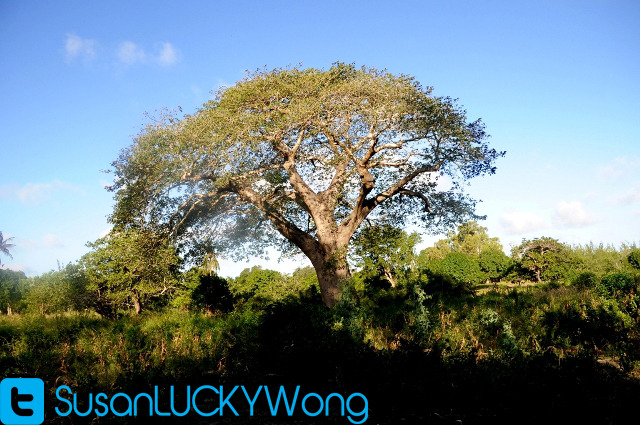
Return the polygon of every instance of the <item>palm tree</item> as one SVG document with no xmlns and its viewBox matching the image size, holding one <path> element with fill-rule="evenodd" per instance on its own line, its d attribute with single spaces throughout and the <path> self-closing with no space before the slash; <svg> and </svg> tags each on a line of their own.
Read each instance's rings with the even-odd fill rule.
<svg viewBox="0 0 640 425">
<path fill-rule="evenodd" d="M 215 254 L 212 252 L 205 255 L 203 262 L 202 268 L 204 272 L 208 275 L 216 274 L 219 269 L 219 263 L 217 258 Z"/>
<path fill-rule="evenodd" d="M 14 238 L 12 237 L 5 240 L 1 231 L 0 232 L 0 251 L 12 259 L 13 259 L 12 255 L 10 254 L 9 249 L 10 248 L 16 246 L 13 244 L 9 244 L 8 242 Z M 1 265 L 1 260 L 0 263 Z"/>
</svg>

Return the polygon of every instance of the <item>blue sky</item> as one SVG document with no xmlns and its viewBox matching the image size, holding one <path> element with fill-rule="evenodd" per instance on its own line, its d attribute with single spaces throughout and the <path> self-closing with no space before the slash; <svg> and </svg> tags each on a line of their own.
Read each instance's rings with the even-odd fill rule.
<svg viewBox="0 0 640 425">
<path fill-rule="evenodd" d="M 180 107 L 188 114 L 211 97 L 211 91 L 241 79 L 245 70 L 301 64 L 305 67 L 328 67 L 335 61 L 352 62 L 415 76 L 424 85 L 433 86 L 435 94 L 458 98 L 472 120 L 483 118 L 493 147 L 508 152 L 498 163 L 498 174 L 472 181 L 468 193 L 483 200 L 477 211 L 489 217 L 482 224 L 506 246 L 531 237 L 550 236 L 572 244 L 640 242 L 640 4 L 636 1 L 422 1 L 418 2 L 332 1 L 200 1 L 166 2 L 96 1 L 24 2 L 7 0 L 0 2 L 0 159 L 0 231 L 14 238 L 13 259 L 2 256 L 1 262 L 34 276 L 77 259 L 88 250 L 84 243 L 98 239 L 109 227 L 106 217 L 113 207 L 112 194 L 103 189 L 110 176 L 103 173 L 145 122 L 144 113 Z M 270 262 L 251 262 L 286 271 L 304 263 L 300 260 L 277 263 L 275 255 Z M 235 276 L 248 264 L 223 261 L 221 274 Z"/>
</svg>

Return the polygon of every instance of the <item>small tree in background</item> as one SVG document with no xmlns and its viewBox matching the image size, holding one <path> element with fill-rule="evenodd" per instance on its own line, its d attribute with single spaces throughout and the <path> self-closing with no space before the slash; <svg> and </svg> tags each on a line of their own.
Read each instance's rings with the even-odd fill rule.
<svg viewBox="0 0 640 425">
<path fill-rule="evenodd" d="M 488 249 L 481 252 L 479 256 L 479 265 L 480 269 L 484 274 L 486 280 L 496 282 L 505 276 L 512 265 L 513 261 L 500 249 Z"/>
<path fill-rule="evenodd" d="M 476 221 L 471 221 L 459 225 L 456 232 L 449 232 L 447 238 L 436 242 L 435 247 L 444 251 L 448 251 L 459 252 L 470 255 L 480 255 L 482 251 L 491 250 L 503 250 L 498 237 L 489 237 L 486 227 L 480 226 Z"/>
<path fill-rule="evenodd" d="M 353 247 L 352 257 L 357 267 L 359 267 L 366 280 L 374 279 L 378 277 L 384 277 L 392 287 L 396 287 L 398 279 L 406 278 L 411 269 L 415 268 L 415 246 L 422 240 L 416 232 L 409 234 L 402 230 L 389 225 L 366 226 L 359 232 L 352 243 Z"/>
<path fill-rule="evenodd" d="M 457 282 L 470 286 L 481 283 L 486 280 L 486 278 L 480 267 L 477 259 L 473 256 L 459 252 L 451 252 L 444 257 L 444 259 L 432 265 L 431 270 L 450 276 Z"/>
<path fill-rule="evenodd" d="M 87 279 L 81 266 L 77 264 L 69 263 L 64 268 L 60 267 L 47 273 L 28 279 L 28 288 L 25 298 L 25 302 L 29 311 L 37 312 L 41 314 L 47 314 L 58 313 L 71 310 L 80 311 L 93 308 L 95 304 L 95 294 L 87 289 Z"/>
<path fill-rule="evenodd" d="M 561 243 L 557 240 L 549 237 L 542 237 L 530 240 L 523 239 L 522 243 L 512 249 L 512 256 L 522 268 L 530 272 L 533 278 L 538 282 L 545 280 L 552 280 L 561 278 L 567 275 L 570 270 L 572 265 L 572 261 L 570 249 L 566 245 Z"/>
<path fill-rule="evenodd" d="M 635 249 L 631 251 L 627 257 L 627 258 L 628 263 L 635 269 L 640 271 L 640 249 Z"/>
<path fill-rule="evenodd" d="M 194 309 L 200 309 L 212 314 L 218 311 L 227 312 L 233 310 L 233 296 L 229 288 L 229 284 L 227 280 L 215 274 L 209 274 L 198 268 L 193 268 L 184 274 L 184 288 L 183 293 L 176 298 L 174 304 L 180 305 Z"/>
<path fill-rule="evenodd" d="M 490 250 L 495 251 L 502 251 L 502 245 L 497 237 L 488 237 L 487 228 L 480 226 L 476 221 L 471 221 L 462 224 L 458 227 L 456 232 L 448 232 L 447 238 L 437 241 L 433 247 L 427 248 L 420 252 L 420 264 L 424 266 L 431 261 L 444 259 L 447 254 L 451 252 L 456 252 L 474 256 L 479 256 L 484 251 Z"/>
<path fill-rule="evenodd" d="M 20 311 L 24 301 L 25 294 L 27 291 L 27 279 L 25 273 L 21 271 L 5 270 L 0 269 L 0 312 L 6 312 L 9 316 L 15 311 Z"/>
<path fill-rule="evenodd" d="M 447 274 L 459 282 L 471 285 L 486 281 L 499 279 L 504 276 L 511 263 L 508 257 L 503 253 L 501 244 L 498 237 L 490 237 L 487 232 L 487 228 L 480 226 L 477 222 L 471 221 L 460 225 L 456 232 L 449 232 L 447 238 L 437 241 L 434 246 L 421 251 L 418 261 L 421 268 L 429 269 L 433 272 Z"/>
<path fill-rule="evenodd" d="M 279 272 L 274 270 L 264 269 L 260 266 L 253 267 L 244 269 L 236 279 L 230 285 L 232 292 L 237 296 L 246 300 L 252 298 L 263 300 L 270 302 L 280 300 L 288 294 L 294 295 L 295 290 L 286 283 L 286 278 Z"/>
<path fill-rule="evenodd" d="M 180 260 L 174 248 L 165 240 L 150 232 L 133 229 L 126 229 L 109 235 L 92 243 L 87 244 L 93 251 L 83 256 L 80 262 L 88 279 L 88 288 L 94 291 L 96 299 L 96 308 L 100 314 L 122 308 L 133 308 L 137 315 L 155 298 L 169 295 L 177 289 L 177 277 Z"/>
</svg>

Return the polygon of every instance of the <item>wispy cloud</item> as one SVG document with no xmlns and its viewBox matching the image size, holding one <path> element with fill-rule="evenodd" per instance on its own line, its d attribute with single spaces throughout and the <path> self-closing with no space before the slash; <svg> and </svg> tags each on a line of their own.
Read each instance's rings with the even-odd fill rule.
<svg viewBox="0 0 640 425">
<path fill-rule="evenodd" d="M 543 219 L 534 213 L 529 211 L 516 211 L 503 214 L 499 219 L 500 226 L 505 233 L 511 235 L 518 235 L 540 230 L 544 229 L 548 226 Z"/>
<path fill-rule="evenodd" d="M 178 62 L 180 56 L 178 50 L 170 43 L 162 43 L 159 52 L 156 54 L 148 54 L 143 47 L 131 41 L 125 41 L 120 44 L 117 50 L 116 55 L 119 61 L 125 65 L 146 64 L 153 63 L 165 67 L 171 66 Z"/>
<path fill-rule="evenodd" d="M 561 226 L 570 228 L 579 227 L 584 227 L 592 224 L 598 221 L 597 217 L 593 214 L 586 211 L 581 203 L 576 201 L 570 202 L 562 201 L 557 204 L 554 219 L 555 223 Z"/>
<path fill-rule="evenodd" d="M 617 203 L 624 205 L 629 205 L 640 201 L 640 190 L 637 188 L 632 188 L 625 193 L 621 195 L 616 198 Z"/>
<path fill-rule="evenodd" d="M 179 54 L 178 52 L 171 43 L 162 43 L 162 48 L 159 55 L 156 59 L 158 63 L 162 66 L 170 66 L 175 64 L 179 59 Z"/>
<path fill-rule="evenodd" d="M 96 57 L 96 51 L 97 41 L 90 39 L 84 39 L 75 34 L 72 33 L 67 35 L 65 42 L 65 49 L 67 62 L 71 62 L 81 57 L 85 63 L 94 60 Z"/>
<path fill-rule="evenodd" d="M 119 45 L 117 52 L 117 56 L 120 61 L 126 65 L 130 65 L 138 63 L 145 63 L 147 59 L 147 56 L 143 49 L 137 45 L 133 42 L 129 41 L 125 41 Z"/>
<path fill-rule="evenodd" d="M 118 44 L 115 51 L 111 50 L 111 57 L 115 56 L 116 64 L 120 66 L 147 65 L 153 65 L 165 67 L 169 67 L 174 65 L 180 61 L 181 57 L 180 51 L 171 42 L 166 42 L 156 43 L 155 48 L 147 50 L 140 44 L 130 40 L 126 40 Z M 64 45 L 66 56 L 66 61 L 70 63 L 80 59 L 86 64 L 98 58 L 98 41 L 93 39 L 83 38 L 74 33 L 68 33 L 65 38 Z"/>
<path fill-rule="evenodd" d="M 596 175 L 601 179 L 608 180 L 630 175 L 636 169 L 640 169 L 640 158 L 634 156 L 633 158 L 623 157 L 618 157 L 606 164 L 599 166 L 596 171 Z"/>
<path fill-rule="evenodd" d="M 28 206 L 33 206 L 50 199 L 53 193 L 62 190 L 78 192 L 82 193 L 82 190 L 78 187 L 70 183 L 55 180 L 49 183 L 28 183 L 24 186 L 14 185 L 0 185 L 0 199 L 16 199 Z"/>
<path fill-rule="evenodd" d="M 60 240 L 57 235 L 50 233 L 43 236 L 43 245 L 46 247 L 64 247 L 64 246 Z"/>
</svg>

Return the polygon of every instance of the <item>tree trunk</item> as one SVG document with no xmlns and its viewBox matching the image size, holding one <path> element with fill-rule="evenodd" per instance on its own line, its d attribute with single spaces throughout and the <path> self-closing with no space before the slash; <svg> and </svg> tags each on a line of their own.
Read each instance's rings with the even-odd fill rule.
<svg viewBox="0 0 640 425">
<path fill-rule="evenodd" d="M 140 314 L 142 309 L 140 301 L 137 293 L 133 293 L 132 298 L 133 301 L 136 314 L 137 315 L 139 315 Z"/>
<path fill-rule="evenodd" d="M 7 314 L 8 316 L 12 315 L 12 309 L 9 303 L 7 303 Z"/>
<path fill-rule="evenodd" d="M 392 288 L 395 288 L 396 286 L 396 282 L 391 273 L 391 270 L 385 266 L 384 271 L 385 276 L 390 283 Z"/>
<path fill-rule="evenodd" d="M 315 258 L 316 261 L 312 261 L 318 278 L 323 301 L 327 307 L 332 308 L 339 300 L 341 292 L 341 284 L 351 276 L 347 261 L 346 252 L 343 254 L 326 255 L 321 258 Z"/>
</svg>

